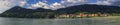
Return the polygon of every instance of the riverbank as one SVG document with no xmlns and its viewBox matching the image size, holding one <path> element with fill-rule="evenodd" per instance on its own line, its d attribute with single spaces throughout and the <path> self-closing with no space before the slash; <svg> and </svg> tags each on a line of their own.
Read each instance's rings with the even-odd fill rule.
<svg viewBox="0 0 120 25">
<path fill-rule="evenodd" d="M 70 18 L 46 18 L 34 17 L 2 17 L 5 18 L 23 18 L 34 19 L 74 19 L 79 18 L 77 19 L 82 18 L 111 18 L 120 17 L 120 16 L 108 16 L 104 17 L 82 17 Z"/>
</svg>

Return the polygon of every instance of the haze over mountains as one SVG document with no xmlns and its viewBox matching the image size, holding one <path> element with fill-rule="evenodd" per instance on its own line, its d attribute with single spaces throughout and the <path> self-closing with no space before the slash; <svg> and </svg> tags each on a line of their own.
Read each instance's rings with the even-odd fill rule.
<svg viewBox="0 0 120 25">
<path fill-rule="evenodd" d="M 74 14 L 79 12 L 79 13 L 83 12 L 92 13 L 99 13 L 97 12 L 102 13 L 110 13 L 108 14 L 115 13 L 120 13 L 120 7 L 116 6 L 109 6 L 101 5 L 97 5 L 93 4 L 95 5 L 89 4 L 84 4 L 86 5 L 81 5 L 73 6 L 65 8 L 61 8 L 56 10 L 44 9 L 44 8 L 30 9 L 24 8 L 17 6 L 14 7 L 8 10 L 1 14 L 0 15 L 2 17 L 14 17 L 25 18 L 23 17 L 31 18 L 35 18 L 33 17 L 38 18 L 44 18 L 48 17 L 49 18 L 53 18 L 55 14 L 66 14 L 64 13 L 69 14 Z"/>
</svg>

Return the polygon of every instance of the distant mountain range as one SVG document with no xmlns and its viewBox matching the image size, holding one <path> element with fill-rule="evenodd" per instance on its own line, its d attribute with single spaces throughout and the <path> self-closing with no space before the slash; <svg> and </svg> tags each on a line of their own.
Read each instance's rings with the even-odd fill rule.
<svg viewBox="0 0 120 25">
<path fill-rule="evenodd" d="M 57 10 L 53 10 L 41 8 L 38 8 L 34 10 L 32 9 L 28 9 L 17 6 L 14 7 L 8 10 L 1 14 L 0 13 L 0 17 L 12 17 L 25 18 L 25 17 L 28 18 L 54 18 L 54 15 L 57 14 L 65 14 L 63 13 L 69 14 L 73 14 L 78 12 L 82 12 L 95 13 L 99 13 L 97 12 L 102 13 L 110 13 L 108 14 L 115 13 L 120 13 L 120 7 L 116 6 L 109 6 L 99 5 L 85 4 L 86 5 L 81 5 L 73 6 L 65 8 L 61 8 Z"/>
</svg>

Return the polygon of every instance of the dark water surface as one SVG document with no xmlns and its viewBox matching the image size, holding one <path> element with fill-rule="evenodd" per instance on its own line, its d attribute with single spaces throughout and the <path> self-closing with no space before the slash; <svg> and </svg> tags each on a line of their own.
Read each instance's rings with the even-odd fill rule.
<svg viewBox="0 0 120 25">
<path fill-rule="evenodd" d="M 0 17 L 0 25 L 120 25 L 120 17 L 118 16 L 114 16 L 116 17 L 103 17 L 89 18 L 83 18 L 69 19 L 34 19 L 20 18 L 4 18 Z"/>
</svg>

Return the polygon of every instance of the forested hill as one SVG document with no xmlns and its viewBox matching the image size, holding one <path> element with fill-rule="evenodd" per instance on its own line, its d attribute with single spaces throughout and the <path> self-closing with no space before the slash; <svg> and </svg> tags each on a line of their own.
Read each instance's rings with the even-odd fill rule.
<svg viewBox="0 0 120 25">
<path fill-rule="evenodd" d="M 5 13 L 18 13 L 23 14 L 21 13 L 25 14 L 37 12 L 39 12 L 39 11 L 28 9 L 27 9 L 17 6 L 14 7 L 4 12 Z"/>
<path fill-rule="evenodd" d="M 26 9 L 26 8 L 22 8 L 22 7 L 16 6 L 4 12 L 4 13 L 0 14 L 0 17 L 18 17 L 18 18 L 24 18 L 25 17 L 25 18 L 45 18 L 48 17 L 48 16 L 45 15 L 49 15 L 49 18 L 51 16 L 51 18 L 53 17 L 53 13 L 52 12 L 54 11 L 49 9 L 37 8 L 37 9 Z M 47 13 L 51 12 L 50 14 Z M 52 14 L 52 15 L 51 14 Z"/>
<path fill-rule="evenodd" d="M 65 8 L 63 8 L 56 10 L 56 11 L 64 13 L 68 13 L 72 14 L 70 13 L 82 12 L 95 13 L 99 13 L 97 12 L 102 13 L 120 13 L 120 7 L 116 6 L 111 6 L 99 5 L 94 5 L 90 4 L 92 5 L 88 4 L 84 4 L 86 5 L 81 5 L 73 6 Z"/>
<path fill-rule="evenodd" d="M 16 6 L 12 8 L 4 12 L 4 13 L 8 12 L 9 13 L 27 13 L 25 14 L 29 13 L 40 12 L 54 12 L 52 10 L 48 9 L 40 8 L 34 9 L 30 9 L 24 8 L 17 6 Z"/>
</svg>

